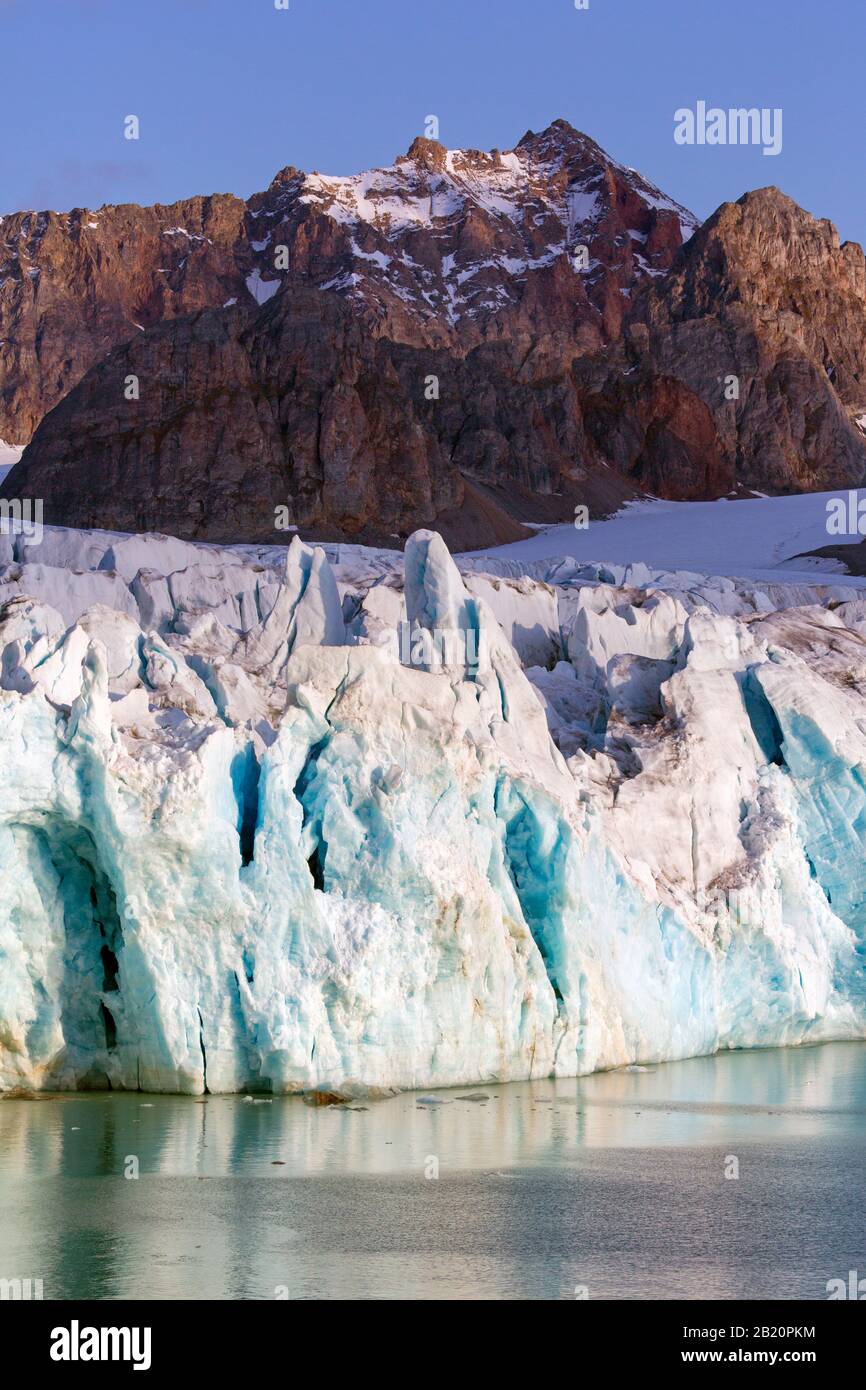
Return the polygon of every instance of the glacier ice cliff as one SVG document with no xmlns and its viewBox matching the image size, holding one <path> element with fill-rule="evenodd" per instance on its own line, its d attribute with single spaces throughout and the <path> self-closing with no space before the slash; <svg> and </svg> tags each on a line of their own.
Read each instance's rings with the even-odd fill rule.
<svg viewBox="0 0 866 1390">
<path fill-rule="evenodd" d="M 747 1047 L 866 1036 L 866 603 L 855 591 L 817 585 L 805 591 L 563 561 L 530 575 L 478 559 L 457 566 L 436 534 L 416 532 L 402 557 L 348 547 L 202 548 L 164 538 L 48 530 L 40 547 L 7 540 L 0 573 L 0 1089 L 112 1087 L 201 1092 L 431 1086 L 554 1075 Z M 399 630 L 456 635 L 473 654 L 406 664 Z"/>
</svg>

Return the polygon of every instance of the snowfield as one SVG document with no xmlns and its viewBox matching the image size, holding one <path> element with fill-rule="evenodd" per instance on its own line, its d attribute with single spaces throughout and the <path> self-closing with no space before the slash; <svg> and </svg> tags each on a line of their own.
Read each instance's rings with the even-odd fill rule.
<svg viewBox="0 0 866 1390">
<path fill-rule="evenodd" d="M 690 571 L 776 583 L 785 582 L 814 583 L 820 571 L 830 573 L 842 571 L 841 564 L 825 557 L 807 557 L 809 552 L 831 544 L 861 541 L 861 533 L 842 536 L 827 533 L 828 503 L 837 498 L 848 499 L 847 491 L 731 501 L 677 503 L 654 499 L 630 504 L 610 520 L 592 522 L 584 531 L 569 525 L 547 527 L 532 539 L 505 546 L 493 552 L 498 557 L 524 562 L 560 556 L 625 565 L 639 561 L 654 569 Z M 862 587 L 866 580 L 845 578 L 844 583 Z M 866 499 L 863 490 L 856 497 Z"/>
<path fill-rule="evenodd" d="M 0 438 L 0 483 L 2 483 L 6 476 L 20 459 L 23 453 L 24 446 L 18 446 L 10 445 Z"/>
<path fill-rule="evenodd" d="M 767 503 L 643 504 L 586 532 L 557 527 L 489 555 L 451 558 L 437 534 L 418 531 L 401 554 L 352 546 L 210 547 L 159 537 L 46 529 L 42 542 L 0 535 L 0 863 L 0 1088 L 136 1087 L 177 1092 L 425 1087 L 583 1072 L 744 1047 L 866 1036 L 866 898 L 862 870 L 866 817 L 866 599 L 863 582 L 783 561 L 814 544 L 824 500 L 809 496 Z"/>
</svg>

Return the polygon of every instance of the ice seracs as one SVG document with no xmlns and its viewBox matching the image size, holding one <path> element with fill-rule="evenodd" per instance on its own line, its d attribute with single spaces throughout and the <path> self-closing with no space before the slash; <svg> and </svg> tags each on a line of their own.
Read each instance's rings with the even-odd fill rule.
<svg viewBox="0 0 866 1390">
<path fill-rule="evenodd" d="M 102 1086 L 253 1093 L 358 1087 L 425 1087 L 588 1071 L 739 1047 L 866 1036 L 866 896 L 860 884 L 866 820 L 866 643 L 862 599 L 818 584 L 782 609 L 753 584 L 556 559 L 532 577 L 494 559 L 455 562 L 436 533 L 416 532 L 401 557 L 354 547 L 193 547 L 175 541 L 46 531 L 45 564 L 15 556 L 0 577 L 0 864 L 0 1085 L 3 1089 Z M 433 643 L 401 647 L 401 626 Z M 460 635 L 458 645 L 436 646 L 441 632 Z"/>
<path fill-rule="evenodd" d="M 250 629 L 238 642 L 235 653 L 240 662 L 272 682 L 278 679 L 294 646 L 310 645 L 339 646 L 345 642 L 345 624 L 337 585 L 324 551 L 319 547 L 309 548 L 296 536 L 288 546 L 284 578 L 270 612 Z"/>
</svg>

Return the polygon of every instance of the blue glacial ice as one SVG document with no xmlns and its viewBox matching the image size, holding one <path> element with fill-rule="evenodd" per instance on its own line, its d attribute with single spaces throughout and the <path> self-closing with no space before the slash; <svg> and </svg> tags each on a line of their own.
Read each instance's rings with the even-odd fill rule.
<svg viewBox="0 0 866 1390">
<path fill-rule="evenodd" d="M 866 605 L 848 595 L 798 591 L 799 607 L 776 606 L 764 592 L 692 575 L 627 576 L 561 564 L 547 579 L 456 565 L 438 535 L 420 531 L 407 543 L 404 561 L 347 547 L 326 553 L 295 541 L 278 555 L 103 533 L 47 532 L 42 559 L 16 554 L 0 573 L 0 864 L 0 1089 L 122 1087 L 193 1093 L 436 1086 L 576 1073 L 737 1048 L 866 1036 Z M 399 630 L 455 638 L 407 663 Z"/>
</svg>

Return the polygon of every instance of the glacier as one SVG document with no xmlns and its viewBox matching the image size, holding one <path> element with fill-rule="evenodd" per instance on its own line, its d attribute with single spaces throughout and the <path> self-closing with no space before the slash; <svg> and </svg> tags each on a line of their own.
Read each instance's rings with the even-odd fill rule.
<svg viewBox="0 0 866 1390">
<path fill-rule="evenodd" d="M 401 554 L 353 546 L 215 547 L 157 537 L 47 529 L 41 540 L 0 536 L 0 865 L 0 1090 L 123 1088 L 190 1093 L 416 1088 L 580 1073 L 740 1048 L 866 1037 L 866 593 L 835 574 L 794 584 L 559 558 L 451 557 L 436 532 L 416 532 Z M 424 659 L 406 662 L 405 630 Z"/>
</svg>

